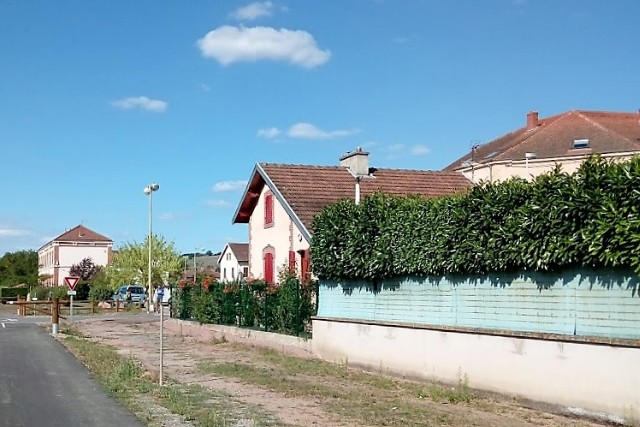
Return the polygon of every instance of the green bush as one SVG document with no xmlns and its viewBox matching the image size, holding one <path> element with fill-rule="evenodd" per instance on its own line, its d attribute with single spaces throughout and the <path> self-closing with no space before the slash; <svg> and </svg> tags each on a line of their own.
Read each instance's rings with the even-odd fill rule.
<svg viewBox="0 0 640 427">
<path fill-rule="evenodd" d="M 416 197 L 396 197 L 378 194 L 367 197 L 358 205 L 348 199 L 326 207 L 313 221 L 314 236 L 311 243 L 312 269 L 319 278 L 335 280 L 374 280 L 404 275 L 485 274 L 489 272 L 536 271 L 550 271 L 573 267 L 631 267 L 640 275 L 640 190 L 640 156 L 625 162 L 606 161 L 593 155 L 573 174 L 564 173 L 560 168 L 538 177 L 531 183 L 515 178 L 501 183 L 485 183 L 475 186 L 467 194 L 431 199 Z"/>
<path fill-rule="evenodd" d="M 88 298 L 95 301 L 108 301 L 112 300 L 113 295 L 115 291 L 109 285 L 102 283 L 98 283 L 96 284 L 91 284 L 89 287 Z"/>
<path fill-rule="evenodd" d="M 17 299 L 18 296 L 25 298 L 29 292 L 29 288 L 4 287 L 0 287 L 0 299 Z"/>
</svg>

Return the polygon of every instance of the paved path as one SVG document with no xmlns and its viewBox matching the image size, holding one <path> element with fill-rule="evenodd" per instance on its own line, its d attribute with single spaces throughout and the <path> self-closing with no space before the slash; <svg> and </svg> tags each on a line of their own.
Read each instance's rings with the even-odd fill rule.
<svg viewBox="0 0 640 427">
<path fill-rule="evenodd" d="M 136 418 L 114 399 L 110 398 L 79 361 L 43 329 L 24 317 L 19 317 L 0 313 L 0 427 L 30 427 L 34 426 L 67 427 L 84 426 L 109 427 L 134 427 L 143 425 Z"/>
</svg>

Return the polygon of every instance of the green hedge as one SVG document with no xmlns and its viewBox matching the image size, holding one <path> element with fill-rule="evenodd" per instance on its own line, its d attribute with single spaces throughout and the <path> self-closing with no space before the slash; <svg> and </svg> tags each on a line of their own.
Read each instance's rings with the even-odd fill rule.
<svg viewBox="0 0 640 427">
<path fill-rule="evenodd" d="M 19 296 L 26 298 L 30 288 L 1 287 L 0 288 L 0 299 L 15 299 Z"/>
<path fill-rule="evenodd" d="M 317 289 L 317 283 L 313 282 L 303 284 L 294 276 L 285 271 L 281 276 L 279 285 L 269 285 L 259 280 L 245 282 L 221 283 L 205 279 L 203 283 L 181 282 L 174 293 L 173 310 L 174 315 L 183 320 L 194 319 L 201 323 L 213 323 L 258 328 L 262 330 L 298 335 L 304 332 L 306 326 L 315 312 L 315 293 Z"/>
<path fill-rule="evenodd" d="M 586 160 L 575 174 L 564 173 L 559 167 L 529 183 L 521 179 L 513 179 L 499 183 L 485 183 L 475 186 L 466 194 L 433 199 L 414 197 L 395 197 L 378 194 L 366 198 L 358 206 L 352 201 L 344 200 L 325 208 L 313 221 L 312 269 L 320 279 L 377 279 L 405 275 L 479 274 L 525 270 L 550 271 L 576 266 L 593 267 L 630 267 L 640 273 L 640 156 L 625 162 L 613 163 L 594 156 Z"/>
</svg>

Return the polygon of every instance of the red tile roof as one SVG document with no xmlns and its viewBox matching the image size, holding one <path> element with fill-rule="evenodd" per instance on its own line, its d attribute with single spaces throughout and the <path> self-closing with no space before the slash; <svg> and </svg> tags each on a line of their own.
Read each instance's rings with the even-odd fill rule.
<svg viewBox="0 0 640 427">
<path fill-rule="evenodd" d="M 82 225 L 79 225 L 65 232 L 51 241 L 58 242 L 62 241 L 69 242 L 112 242 L 111 239 L 92 230 Z"/>
<path fill-rule="evenodd" d="M 229 243 L 230 250 L 233 252 L 238 262 L 249 262 L 249 243 Z"/>
<path fill-rule="evenodd" d="M 326 206 L 342 199 L 355 199 L 355 180 L 345 167 L 335 166 L 318 166 L 271 164 L 258 164 L 255 169 L 234 219 L 233 223 L 247 223 L 255 207 L 259 195 L 267 180 L 271 182 L 307 230 L 311 231 L 312 218 Z M 363 178 L 360 185 L 362 197 L 379 191 L 393 195 L 406 195 L 413 194 L 434 197 L 447 195 L 467 190 L 471 185 L 470 181 L 457 172 L 427 171 L 391 169 L 373 169 L 372 176 Z"/>
<path fill-rule="evenodd" d="M 537 120 L 537 113 L 529 113 L 534 116 L 532 125 L 523 127 L 478 147 L 447 166 L 444 170 L 454 170 L 460 167 L 462 163 L 468 161 L 482 164 L 496 161 L 523 160 L 527 152 L 535 153 L 538 158 L 550 158 L 593 153 L 603 154 L 608 153 L 640 151 L 640 113 L 583 111 L 575 110 Z M 589 148 L 573 150 L 573 142 L 577 139 L 589 139 Z"/>
</svg>

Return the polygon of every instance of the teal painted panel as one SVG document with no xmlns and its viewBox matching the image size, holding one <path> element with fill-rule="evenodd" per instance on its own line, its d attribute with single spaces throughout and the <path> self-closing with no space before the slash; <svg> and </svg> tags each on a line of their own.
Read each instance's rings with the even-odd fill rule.
<svg viewBox="0 0 640 427">
<path fill-rule="evenodd" d="M 399 322 L 439 326 L 483 328 L 518 331 L 640 339 L 640 297 L 638 293 L 638 279 L 633 273 L 621 271 L 572 270 L 561 274 L 535 273 L 506 274 L 468 277 L 406 277 L 373 284 L 365 281 L 332 283 L 321 281 L 318 316 L 389 322 Z"/>
</svg>

